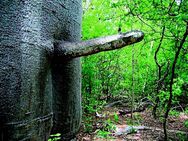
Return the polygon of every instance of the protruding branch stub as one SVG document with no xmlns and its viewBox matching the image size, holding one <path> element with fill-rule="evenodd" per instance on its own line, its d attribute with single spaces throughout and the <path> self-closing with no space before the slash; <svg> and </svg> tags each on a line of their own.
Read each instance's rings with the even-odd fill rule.
<svg viewBox="0 0 188 141">
<path fill-rule="evenodd" d="M 126 46 L 139 42 L 143 39 L 144 35 L 144 33 L 140 31 L 135 30 L 133 31 L 132 31 L 115 35 L 108 36 L 84 41 L 76 42 L 70 42 L 60 41 L 57 45 L 54 50 L 55 55 L 60 56 L 64 56 L 67 58 L 74 58 L 99 53 L 99 52 L 113 50 L 125 47 Z"/>
</svg>

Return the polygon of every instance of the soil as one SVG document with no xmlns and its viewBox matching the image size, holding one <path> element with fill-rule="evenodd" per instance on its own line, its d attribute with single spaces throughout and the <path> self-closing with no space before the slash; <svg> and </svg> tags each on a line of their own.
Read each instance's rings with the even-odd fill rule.
<svg viewBox="0 0 188 141">
<path fill-rule="evenodd" d="M 131 120 L 131 115 L 129 114 L 122 115 L 118 112 L 123 109 L 125 108 L 122 107 L 108 107 L 110 108 L 106 108 L 99 114 L 97 113 L 95 118 L 94 125 L 93 129 L 94 129 L 92 133 L 86 133 L 84 132 L 84 128 L 82 127 L 78 135 L 77 136 L 77 140 L 80 141 L 163 141 L 164 139 L 162 120 L 160 117 L 156 119 L 153 118 L 151 110 L 148 108 L 145 110 L 141 112 L 137 112 L 133 113 L 133 120 Z M 188 114 L 182 113 L 178 114 L 180 115 L 173 116 L 169 116 L 168 121 L 168 134 L 169 140 L 176 141 L 188 141 L 188 128 L 185 127 L 185 123 L 188 119 Z M 100 137 L 97 133 L 99 130 L 103 130 L 105 125 L 104 124 L 107 119 L 111 119 L 109 120 L 116 126 L 116 130 L 112 130 L 110 134 L 108 136 L 104 137 Z M 119 128 L 126 129 L 124 128 L 131 125 L 131 124 L 135 126 L 143 126 L 148 128 L 146 129 L 137 130 L 137 131 L 133 133 L 125 133 L 125 132 L 120 135 L 116 135 L 116 131 L 118 127 Z M 118 117 L 118 121 L 116 120 L 115 122 L 114 114 L 119 116 Z M 184 134 L 178 133 L 182 131 L 182 132 Z"/>
</svg>

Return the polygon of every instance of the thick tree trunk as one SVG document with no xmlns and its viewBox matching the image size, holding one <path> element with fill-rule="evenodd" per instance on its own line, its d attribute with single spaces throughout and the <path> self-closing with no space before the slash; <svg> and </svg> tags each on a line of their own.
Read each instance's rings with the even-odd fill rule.
<svg viewBox="0 0 188 141">
<path fill-rule="evenodd" d="M 81 0 L 52 1 L 52 0 L 45 1 L 41 0 L 36 1 L 34 0 L 19 1 L 13 0 L 7 1 L 0 1 L 0 29 L 1 33 L 0 40 L 1 41 L 0 48 L 0 124 L 0 140 L 47 140 L 52 124 L 52 108 L 53 106 L 54 120 L 52 133 L 61 133 L 63 137 L 69 138 L 75 135 L 79 128 L 81 117 L 81 94 L 80 90 L 81 86 L 80 79 L 80 58 L 74 59 L 64 60 L 60 57 L 52 56 L 53 44 L 54 40 L 62 40 L 71 42 L 80 40 L 81 34 L 81 19 L 82 13 Z"/>
<path fill-rule="evenodd" d="M 52 87 L 51 83 L 50 60 L 48 56 L 48 53 L 53 46 L 53 44 L 49 37 L 51 31 L 46 31 L 48 23 L 42 15 L 45 15 L 45 11 L 42 8 L 42 0 L 19 1 L 15 0 L 1 0 L 0 3 L 0 141 L 7 141 L 29 140 L 38 141 L 47 140 L 52 124 Z"/>
<path fill-rule="evenodd" d="M 81 110 L 82 112 L 81 105 L 81 67 L 79 58 L 74 59 L 68 58 L 70 59 L 65 59 L 64 57 L 54 54 L 53 58 L 52 67 L 52 73 L 53 95 L 53 104 L 54 120 L 53 124 L 52 133 L 61 133 L 61 138 L 64 140 L 69 140 L 75 136 L 79 129 L 81 121 Z M 62 25 L 65 26 L 59 31 L 61 36 L 55 39 L 58 40 L 62 40 L 66 42 L 72 42 L 79 41 L 81 37 L 81 29 L 82 7 L 82 0 L 68 0 L 64 3 L 64 7 L 60 13 L 63 13 Z M 56 44 L 54 47 L 57 48 Z"/>
</svg>

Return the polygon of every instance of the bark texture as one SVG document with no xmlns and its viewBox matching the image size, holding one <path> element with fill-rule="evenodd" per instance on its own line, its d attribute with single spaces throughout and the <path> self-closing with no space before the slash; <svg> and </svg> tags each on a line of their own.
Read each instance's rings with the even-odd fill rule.
<svg viewBox="0 0 188 141">
<path fill-rule="evenodd" d="M 53 58 L 52 67 L 52 73 L 53 95 L 53 111 L 54 113 L 52 133 L 61 133 L 63 140 L 69 140 L 75 136 L 79 129 L 81 120 L 81 67 L 79 58 L 74 59 L 68 58 L 70 59 L 65 59 L 64 57 L 54 54 Z M 62 14 L 62 18 L 59 16 L 60 21 L 60 25 L 63 25 L 59 32 L 58 36 L 55 37 L 56 40 L 62 40 L 65 42 L 75 42 L 80 40 L 81 36 L 81 29 L 82 7 L 82 0 L 65 0 L 63 8 L 58 12 Z M 54 48 L 57 48 L 56 43 Z"/>
<path fill-rule="evenodd" d="M 48 52 L 52 49 L 53 45 L 49 38 L 51 31 L 47 31 L 46 25 L 48 24 L 44 16 L 47 14 L 43 8 L 43 0 L 36 0 L 20 1 L 16 0 L 1 0 L 0 3 L 0 70 L 0 140 L 5 141 L 29 140 L 38 141 L 47 140 L 52 123 L 52 94 L 50 64 L 50 60 L 48 57 Z"/>
<path fill-rule="evenodd" d="M 61 133 L 65 140 L 73 137 L 79 128 L 81 117 L 81 102 L 80 63 L 80 59 L 61 60 L 61 57 L 51 56 L 54 46 L 54 40 L 62 40 L 71 42 L 80 40 L 81 22 L 82 11 L 81 0 L 50 0 L 46 1 L 42 0 L 25 0 L 23 1 L 11 0 L 0 1 L 0 67 L 0 140 L 34 140 L 38 141 L 47 140 L 52 124 L 52 109 L 53 107 L 54 117 L 53 128 L 52 133 Z"/>
</svg>

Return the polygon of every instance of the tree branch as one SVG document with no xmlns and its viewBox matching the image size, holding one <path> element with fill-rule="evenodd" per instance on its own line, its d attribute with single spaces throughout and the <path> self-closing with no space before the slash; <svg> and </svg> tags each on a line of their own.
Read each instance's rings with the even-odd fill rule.
<svg viewBox="0 0 188 141">
<path fill-rule="evenodd" d="M 159 71 L 159 75 L 158 73 L 159 77 L 160 80 L 161 74 L 161 70 L 162 66 L 159 64 L 158 60 L 157 55 L 161 47 L 164 37 L 165 30 L 165 26 L 163 26 L 161 38 L 158 46 L 155 52 L 154 58 L 155 62 L 158 67 Z"/>
<path fill-rule="evenodd" d="M 98 53 L 104 51 L 114 50 L 117 49 L 139 42 L 143 39 L 144 35 L 144 33 L 140 31 L 134 30 L 136 31 L 132 31 L 115 35 L 103 37 L 98 38 L 85 41 L 77 42 L 67 42 L 63 41 L 57 42 L 57 43 L 54 50 L 54 54 L 58 56 L 64 56 L 67 58 L 73 58 L 90 55 Z"/>
</svg>

